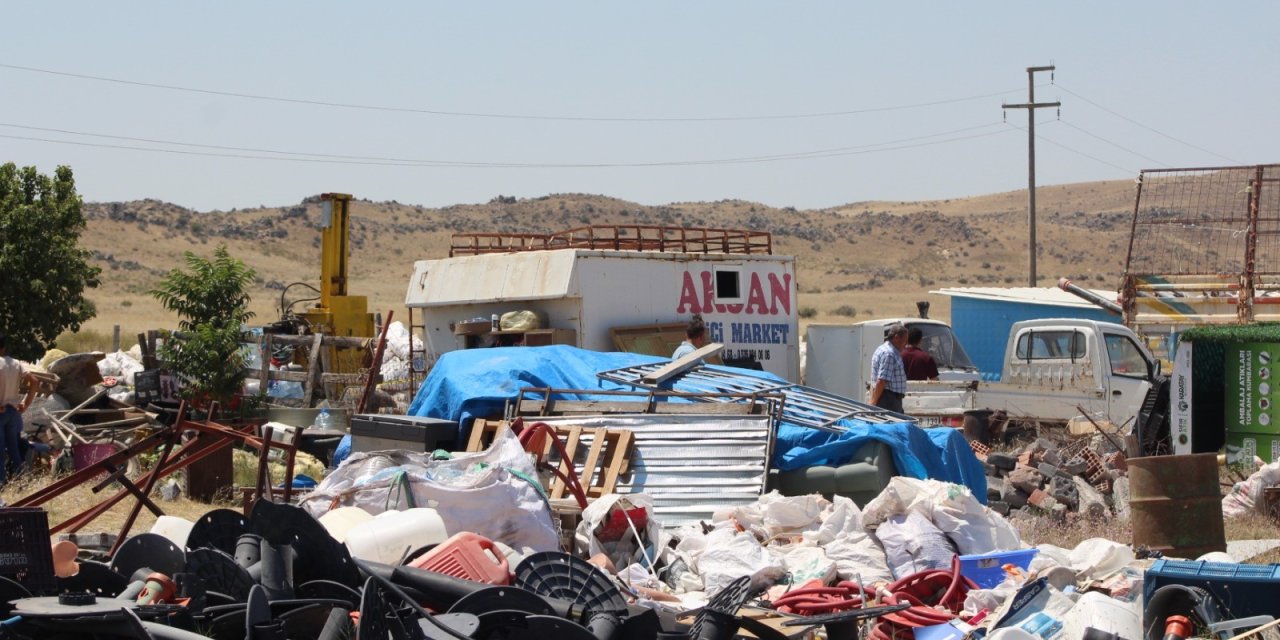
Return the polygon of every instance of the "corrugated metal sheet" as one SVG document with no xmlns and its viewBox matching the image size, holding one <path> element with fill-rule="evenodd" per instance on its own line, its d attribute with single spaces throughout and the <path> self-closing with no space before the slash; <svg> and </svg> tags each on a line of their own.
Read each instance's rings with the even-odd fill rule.
<svg viewBox="0 0 1280 640">
<path fill-rule="evenodd" d="M 471 256 L 433 260 L 416 261 L 406 298 L 406 307 L 430 307 L 463 304 L 564 298 L 574 292 L 574 266 L 577 256 L 576 250 L 559 250 L 506 254 Z"/>
<path fill-rule="evenodd" d="M 747 374 L 737 374 L 727 371 L 700 366 L 678 376 L 674 381 L 674 390 L 686 393 L 711 394 L 739 394 L 762 393 L 781 394 L 785 396 L 781 416 L 783 422 L 841 433 L 845 428 L 835 424 L 840 419 L 850 419 L 879 424 L 918 422 L 913 417 L 893 412 L 810 387 L 787 382 L 779 382 Z M 641 388 L 656 389 L 655 385 L 642 383 L 644 377 L 670 364 L 666 362 L 658 362 L 597 373 L 600 378 Z M 722 402 L 734 402 L 731 398 Z"/>
<path fill-rule="evenodd" d="M 1095 305 L 1057 287 L 1034 288 L 1030 287 L 958 287 L 935 290 L 929 293 L 957 297 L 1066 307 L 1097 308 Z M 1116 291 L 1091 289 L 1092 292 L 1108 300 L 1116 301 Z"/>
<path fill-rule="evenodd" d="M 627 429 L 634 433 L 634 444 L 628 473 L 620 479 L 617 493 L 645 493 L 655 500 L 655 515 L 664 527 L 671 528 L 710 519 L 716 509 L 754 503 L 764 490 L 772 444 L 771 419 L 767 416 L 621 415 L 617 416 L 525 418 L 530 421 L 544 421 L 551 425 L 573 425 L 596 428 Z M 582 440 L 588 444 L 592 438 L 584 433 Z M 588 447 L 580 447 L 583 457 Z"/>
</svg>

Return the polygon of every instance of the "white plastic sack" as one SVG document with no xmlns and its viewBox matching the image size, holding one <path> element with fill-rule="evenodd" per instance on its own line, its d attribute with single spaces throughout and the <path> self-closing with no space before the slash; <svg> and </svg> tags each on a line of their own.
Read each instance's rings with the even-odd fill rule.
<svg viewBox="0 0 1280 640">
<path fill-rule="evenodd" d="M 853 580 L 863 584 L 890 583 L 893 579 L 884 550 L 876 540 L 865 531 L 862 522 L 862 513 L 851 499 L 838 495 L 833 497 L 832 507 L 827 511 L 819 527 L 804 534 L 806 544 L 821 546 L 827 557 L 835 563 L 837 576 L 841 580 Z"/>
<path fill-rule="evenodd" d="M 1022 543 L 1016 531 L 1005 518 L 980 504 L 967 487 L 935 480 L 900 477 L 893 477 L 888 486 L 874 499 L 865 506 L 862 513 L 864 525 L 872 529 L 893 516 L 913 512 L 924 515 L 953 541 L 961 554 L 979 554 L 1022 548 Z"/>
<path fill-rule="evenodd" d="M 123 350 L 108 354 L 101 360 L 96 363 L 102 376 L 112 376 L 118 378 L 125 384 L 131 386 L 135 384 L 135 374 L 143 370 L 143 365 Z"/>
<path fill-rule="evenodd" d="M 1126 544 L 1112 541 L 1102 538 L 1091 538 L 1080 543 L 1069 554 L 1069 567 L 1077 573 L 1077 581 L 1097 579 L 1120 569 L 1135 560 L 1132 549 Z"/>
<path fill-rule="evenodd" d="M 818 547 L 799 545 L 792 545 L 782 557 L 783 565 L 787 572 L 791 574 L 793 584 L 801 584 L 813 579 L 818 579 L 824 584 L 832 583 L 837 574 L 837 564 L 829 558 L 822 548 Z"/>
<path fill-rule="evenodd" d="M 750 576 L 767 569 L 784 570 L 783 563 L 774 557 L 750 534 L 729 529 L 712 531 L 706 538 L 706 549 L 699 555 L 695 569 L 702 579 L 705 593 L 712 596 L 732 581 L 742 576 Z"/>
<path fill-rule="evenodd" d="M 932 569 L 950 568 L 955 551 L 947 537 L 923 515 L 918 511 L 911 511 L 904 515 L 894 515 L 876 529 L 875 535 L 884 547 L 889 566 L 895 578 L 902 578 L 917 572 Z"/>
<path fill-rule="evenodd" d="M 656 561 L 655 554 L 662 549 L 664 540 L 661 525 L 654 515 L 654 501 L 646 493 L 625 494 L 608 494 L 596 499 L 584 509 L 574 537 L 575 548 L 580 555 L 591 557 L 602 553 L 609 557 L 616 567 L 624 567 L 636 562 L 648 564 L 639 553 L 640 547 L 635 535 L 640 534 L 647 544 L 644 551 L 650 562 Z M 593 533 L 604 520 L 617 502 L 625 497 L 634 507 L 644 508 L 647 513 L 647 521 L 643 530 L 637 529 L 634 534 L 629 530 L 616 542 L 601 542 Z"/>
<path fill-rule="evenodd" d="M 387 328 L 387 337 L 386 350 L 387 354 L 391 355 L 400 360 L 408 360 L 410 357 L 410 346 L 412 338 L 414 346 L 421 348 L 421 340 L 411 335 L 403 323 L 396 321 L 390 324 Z"/>
<path fill-rule="evenodd" d="M 1234 518 L 1261 508 L 1263 504 L 1262 496 L 1265 489 L 1280 485 L 1280 460 L 1261 467 L 1245 480 L 1234 485 L 1229 493 L 1222 500 L 1222 510 L 1225 518 Z"/>
<path fill-rule="evenodd" d="M 774 490 L 759 498 L 763 514 L 763 526 L 770 535 L 790 533 L 799 533 L 817 526 L 824 509 L 831 504 L 819 494 L 801 496 L 783 496 Z"/>
<path fill-rule="evenodd" d="M 416 506 L 436 508 L 448 531 L 470 531 L 518 549 L 549 551 L 559 549 L 559 539 L 546 498 L 534 484 L 534 467 L 515 436 L 508 430 L 503 430 L 488 451 L 459 455 L 450 460 L 431 460 L 430 455 L 399 450 L 354 454 L 324 480 L 317 489 L 301 502 L 302 507 L 317 518 L 336 506 L 358 506 L 374 515 L 390 509 L 402 509 Z"/>
</svg>

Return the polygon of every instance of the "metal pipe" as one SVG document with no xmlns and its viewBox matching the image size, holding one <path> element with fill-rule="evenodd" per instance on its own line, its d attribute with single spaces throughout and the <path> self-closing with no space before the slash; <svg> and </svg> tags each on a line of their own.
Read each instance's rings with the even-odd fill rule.
<svg viewBox="0 0 1280 640">
<path fill-rule="evenodd" d="M 1093 292 L 1078 286 L 1071 282 L 1070 279 L 1064 277 L 1058 279 L 1058 285 L 1060 289 L 1073 294 L 1089 302 L 1118 315 L 1123 315 L 1123 308 L 1118 304 L 1104 298 Z"/>
</svg>

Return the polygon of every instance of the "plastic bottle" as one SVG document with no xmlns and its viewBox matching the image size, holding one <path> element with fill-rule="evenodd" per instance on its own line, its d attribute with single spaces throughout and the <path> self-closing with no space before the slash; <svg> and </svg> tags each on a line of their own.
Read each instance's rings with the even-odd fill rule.
<svg viewBox="0 0 1280 640">
<path fill-rule="evenodd" d="M 327 407 L 325 407 L 320 409 L 320 410 L 316 417 L 312 426 L 317 429 L 331 429 L 333 426 L 333 418 Z"/>
</svg>

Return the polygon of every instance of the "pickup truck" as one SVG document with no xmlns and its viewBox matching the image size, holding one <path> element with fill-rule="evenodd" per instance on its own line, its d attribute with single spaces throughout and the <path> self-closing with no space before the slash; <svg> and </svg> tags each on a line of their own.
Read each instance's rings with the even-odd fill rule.
<svg viewBox="0 0 1280 640">
<path fill-rule="evenodd" d="M 1045 319 L 1015 322 L 1007 338 L 1001 382 L 980 382 L 975 369 L 971 374 L 958 369 L 943 374 L 943 360 L 934 354 L 940 369 L 940 381 L 911 381 L 903 404 L 906 413 L 919 419 L 922 426 L 939 425 L 959 426 L 965 411 L 977 409 L 1004 410 L 1011 418 L 1034 419 L 1043 422 L 1065 422 L 1080 414 L 1078 407 L 1120 425 L 1136 416 L 1161 366 L 1136 333 L 1120 324 L 1078 319 Z M 870 350 L 858 354 L 836 351 L 832 342 L 810 328 L 807 334 L 806 384 L 851 397 L 865 397 L 869 376 Z M 830 359 L 852 359 L 856 354 L 865 356 L 851 363 L 857 370 L 842 381 L 831 375 Z M 951 353 L 964 353 L 957 341 Z M 934 321 L 902 319 L 904 323 Z"/>
</svg>

